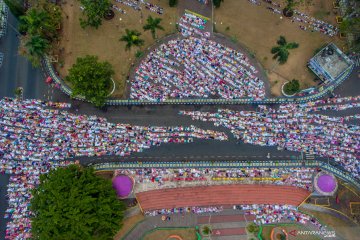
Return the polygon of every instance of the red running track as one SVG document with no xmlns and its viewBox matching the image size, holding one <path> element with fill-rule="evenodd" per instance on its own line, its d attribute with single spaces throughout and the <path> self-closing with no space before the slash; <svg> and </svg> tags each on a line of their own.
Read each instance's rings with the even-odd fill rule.
<svg viewBox="0 0 360 240">
<path fill-rule="evenodd" d="M 220 185 L 208 186 L 188 187 L 154 190 L 138 193 L 136 195 L 138 201 L 143 211 L 149 210 L 168 209 L 181 207 L 204 206 L 216 206 L 242 204 L 277 204 L 298 205 L 311 193 L 304 189 L 291 186 L 267 185 L 246 185 L 235 184 L 233 185 Z"/>
</svg>

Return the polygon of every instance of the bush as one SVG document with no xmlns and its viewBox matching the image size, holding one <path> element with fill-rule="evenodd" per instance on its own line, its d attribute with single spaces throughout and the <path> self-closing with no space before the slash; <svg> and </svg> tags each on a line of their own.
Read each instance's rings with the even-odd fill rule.
<svg viewBox="0 0 360 240">
<path fill-rule="evenodd" d="M 288 95 L 292 95 L 298 92 L 299 92 L 300 88 L 300 84 L 298 80 L 294 79 L 284 85 L 284 93 Z"/>
<path fill-rule="evenodd" d="M 142 58 L 140 57 L 144 56 L 144 52 L 142 51 L 137 51 L 135 54 L 136 59 L 137 58 Z"/>
<path fill-rule="evenodd" d="M 256 234 L 258 233 L 260 229 L 259 230 L 259 226 L 254 223 L 250 223 L 246 228 L 247 228 L 248 232 Z"/>
<path fill-rule="evenodd" d="M 204 226 L 202 230 L 202 232 L 204 235 L 208 235 L 211 234 L 212 230 L 211 230 L 210 226 Z"/>
<path fill-rule="evenodd" d="M 178 0 L 169 0 L 169 5 L 170 7 L 174 7 L 178 4 Z"/>
</svg>

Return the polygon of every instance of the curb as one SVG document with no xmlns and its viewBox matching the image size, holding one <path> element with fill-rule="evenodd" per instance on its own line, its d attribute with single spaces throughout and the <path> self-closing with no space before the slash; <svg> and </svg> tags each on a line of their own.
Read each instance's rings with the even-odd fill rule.
<svg viewBox="0 0 360 240">
<path fill-rule="evenodd" d="M 128 99 L 129 100 L 121 99 L 108 99 L 105 104 L 109 106 L 123 106 L 164 105 L 232 105 L 255 104 L 282 104 L 291 102 L 294 103 L 304 103 L 318 99 L 326 95 L 331 92 L 337 87 L 346 79 L 348 78 L 354 68 L 354 63 L 338 80 L 331 85 L 324 85 L 317 88 L 317 92 L 311 95 L 305 96 L 284 97 L 276 98 L 255 99 L 251 98 L 231 99 L 169 99 L 162 101 L 136 100 Z M 72 92 L 71 90 L 55 71 L 54 68 L 47 57 L 44 57 L 42 63 L 47 75 L 51 77 L 56 83 L 60 85 L 60 90 L 69 96 L 71 96 Z M 86 102 L 90 102 L 82 96 L 75 96 L 72 98 Z"/>
<path fill-rule="evenodd" d="M 284 86 L 288 83 L 290 82 L 288 81 L 287 81 L 282 85 L 281 90 L 282 94 L 286 97 L 291 97 L 295 96 L 296 93 L 295 93 L 291 95 L 286 94 L 284 91 Z"/>
</svg>

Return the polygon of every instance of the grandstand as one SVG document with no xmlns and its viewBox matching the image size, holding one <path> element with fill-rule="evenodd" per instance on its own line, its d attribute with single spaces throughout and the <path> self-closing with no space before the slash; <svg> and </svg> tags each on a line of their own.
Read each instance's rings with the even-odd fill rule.
<svg viewBox="0 0 360 240">
<path fill-rule="evenodd" d="M 268 185 L 256 185 L 246 184 L 242 185 L 236 184 L 231 185 L 224 185 L 208 186 L 192 187 L 174 188 L 155 190 L 138 193 L 136 195 L 138 201 L 143 211 L 148 211 L 152 210 L 178 208 L 182 207 L 207 206 L 221 206 L 243 204 L 270 204 L 291 205 L 298 206 L 307 198 L 310 192 L 301 188 L 290 186 Z"/>
<path fill-rule="evenodd" d="M 326 83 L 334 82 L 344 77 L 348 71 L 353 65 L 353 63 L 335 44 L 331 43 L 325 47 L 318 52 L 314 57 L 310 59 L 308 66 L 320 79 Z"/>
</svg>

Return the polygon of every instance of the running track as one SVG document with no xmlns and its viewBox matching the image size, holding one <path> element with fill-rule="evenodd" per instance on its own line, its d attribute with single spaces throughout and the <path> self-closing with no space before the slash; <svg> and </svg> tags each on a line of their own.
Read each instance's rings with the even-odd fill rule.
<svg viewBox="0 0 360 240">
<path fill-rule="evenodd" d="M 237 185 L 227 185 L 205 186 L 194 187 L 174 188 L 148 191 L 135 194 L 143 211 L 161 209 L 168 209 L 181 207 L 202 206 L 216 206 L 223 205 L 246 204 L 285 204 L 297 206 L 311 193 L 302 188 L 289 186 L 267 185 Z"/>
</svg>

